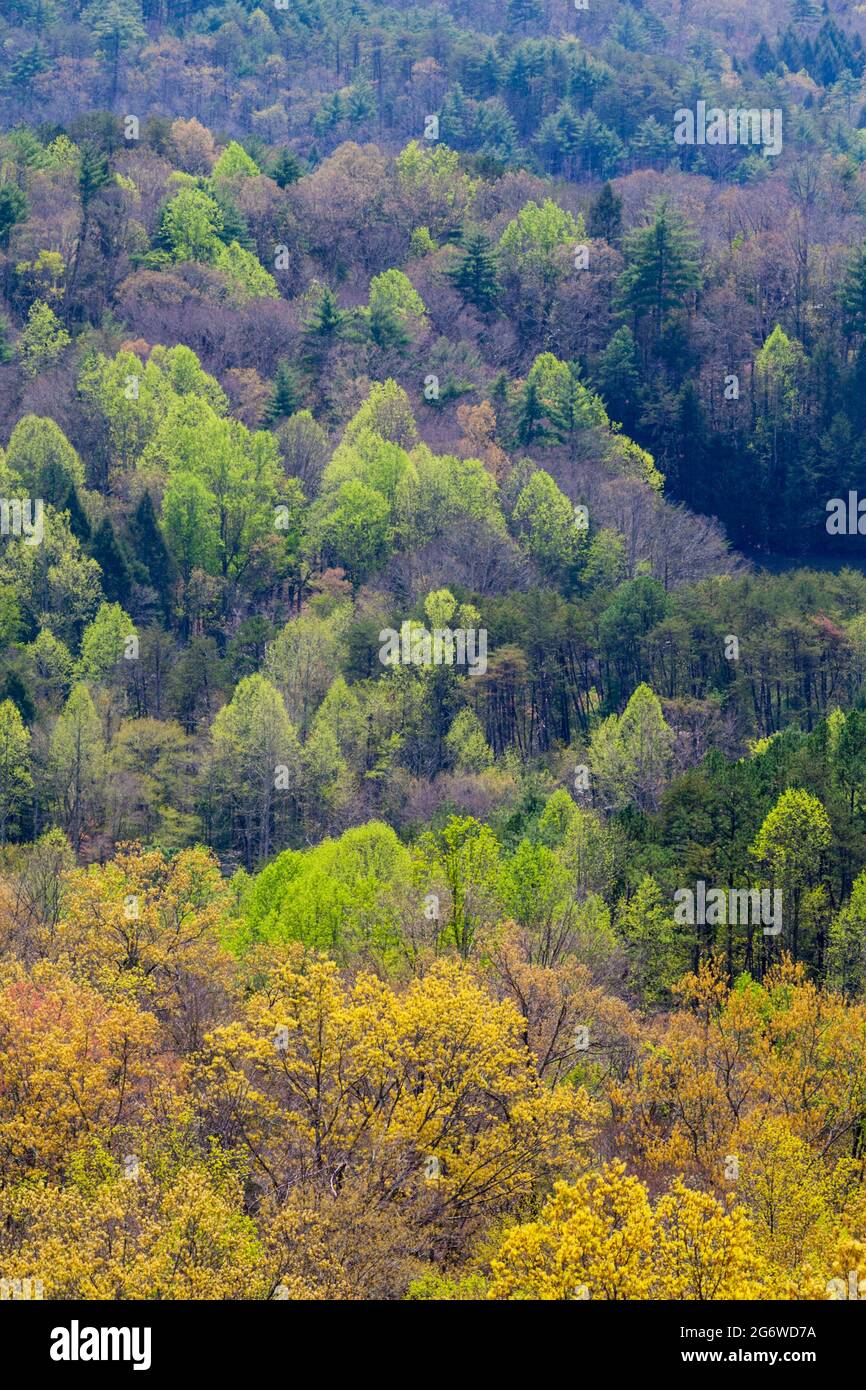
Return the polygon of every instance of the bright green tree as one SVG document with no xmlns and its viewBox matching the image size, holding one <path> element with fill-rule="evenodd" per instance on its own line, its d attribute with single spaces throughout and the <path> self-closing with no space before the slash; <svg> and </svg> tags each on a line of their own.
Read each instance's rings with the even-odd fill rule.
<svg viewBox="0 0 866 1390">
<path fill-rule="evenodd" d="M 7 447 L 6 461 L 27 495 L 41 499 L 58 508 L 64 504 L 70 489 L 83 487 L 85 479 L 83 466 L 78 455 L 54 419 L 25 414 L 15 425 Z"/>
<path fill-rule="evenodd" d="M 88 688 L 83 682 L 74 686 L 52 733 L 50 744 L 49 775 L 58 817 L 76 853 L 80 851 L 84 836 L 98 825 L 102 799 L 102 786 L 105 769 L 105 747 L 100 721 Z"/>
<path fill-rule="evenodd" d="M 652 876 L 646 874 L 631 897 L 619 905 L 617 924 L 626 946 L 631 980 L 642 1003 L 656 1003 L 669 997 L 670 987 L 688 966 L 690 941 L 684 938 L 682 929 L 675 923 L 670 899 L 664 895 Z"/>
<path fill-rule="evenodd" d="M 175 259 L 212 262 L 220 249 L 219 234 L 223 225 L 221 211 L 216 201 L 201 189 L 191 187 L 184 188 L 171 199 L 163 212 L 162 229 Z"/>
<path fill-rule="evenodd" d="M 55 365 L 71 342 L 71 338 L 52 309 L 40 299 L 31 304 L 26 324 L 18 340 L 17 349 L 23 372 L 29 377 L 34 377 Z"/>
<path fill-rule="evenodd" d="M 518 272 L 528 266 L 537 264 L 546 266 L 556 248 L 577 242 L 585 234 L 582 217 L 576 221 L 572 215 L 549 198 L 541 204 L 529 201 L 505 228 L 499 241 L 499 250 L 507 267 Z"/>
<path fill-rule="evenodd" d="M 162 525 L 168 550 L 185 583 L 189 581 L 192 571 L 197 568 L 214 575 L 219 572 L 221 551 L 218 508 L 215 498 L 201 479 L 186 471 L 180 470 L 172 475 L 164 493 L 162 505 Z"/>
<path fill-rule="evenodd" d="M 243 301 L 262 298 L 279 298 L 279 290 L 273 276 L 265 270 L 256 256 L 251 251 L 244 249 L 236 240 L 227 245 L 218 243 L 214 256 L 214 263 L 217 269 L 226 274 L 236 297 Z"/>
<path fill-rule="evenodd" d="M 827 962 L 827 979 L 830 987 L 844 993 L 849 999 L 861 999 L 866 991 L 866 872 L 862 872 L 855 881 L 848 901 L 834 919 L 830 929 Z"/>
<path fill-rule="evenodd" d="M 799 947 L 799 937 L 806 894 L 821 887 L 827 872 L 827 862 L 832 840 L 831 822 L 823 803 L 804 788 L 790 787 L 785 790 L 766 816 L 750 849 L 751 855 L 772 887 L 782 891 L 782 916 L 785 941 L 797 958 Z"/>
<path fill-rule="evenodd" d="M 11 700 L 7 699 L 0 702 L 0 846 L 5 846 L 10 831 L 18 827 L 19 819 L 33 785 L 30 757 L 30 734 L 23 722 L 19 710 Z"/>
<path fill-rule="evenodd" d="M 543 470 L 536 470 L 519 495 L 513 514 L 514 526 L 527 551 L 535 561 L 544 577 L 555 582 L 567 582 L 586 542 L 586 531 L 578 528 L 574 507 L 549 474 Z"/>
<path fill-rule="evenodd" d="M 258 166 L 237 141 L 231 140 L 226 146 L 221 153 L 211 173 L 211 177 L 214 181 L 257 176 L 261 172 Z"/>
<path fill-rule="evenodd" d="M 241 679 L 229 703 L 218 712 L 211 729 L 212 758 L 207 773 L 213 795 L 228 816 L 230 838 L 241 846 L 247 869 L 270 856 L 274 840 L 284 834 L 297 796 L 301 761 L 301 747 L 279 691 L 263 676 L 258 674 Z"/>
<path fill-rule="evenodd" d="M 316 543 L 329 563 L 342 566 L 356 586 L 386 559 L 392 544 L 391 509 L 382 494 L 359 480 L 353 479 L 342 484 L 334 494 L 323 500 L 313 532 Z"/>
<path fill-rule="evenodd" d="M 138 635 L 134 624 L 118 603 L 104 603 L 100 607 L 95 617 L 83 634 L 79 664 L 80 675 L 87 681 L 98 682 L 110 678 L 124 659 L 137 659 L 138 645 Z"/>
<path fill-rule="evenodd" d="M 492 751 L 486 739 L 483 727 L 478 717 L 471 708 L 466 707 L 458 713 L 452 723 L 445 740 L 447 751 L 456 769 L 463 772 L 480 773 L 492 765 L 494 760 Z"/>
<path fill-rule="evenodd" d="M 620 808 L 633 802 L 646 811 L 655 809 L 669 777 L 672 762 L 674 735 L 664 718 L 660 701 L 648 685 L 641 683 L 632 694 L 621 717 L 613 715 L 596 726 L 591 735 L 589 754 L 593 793 L 602 805 Z"/>
</svg>

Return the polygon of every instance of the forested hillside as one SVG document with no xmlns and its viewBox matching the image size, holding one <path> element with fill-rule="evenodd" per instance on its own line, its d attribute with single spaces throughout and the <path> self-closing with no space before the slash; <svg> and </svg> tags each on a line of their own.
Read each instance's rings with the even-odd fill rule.
<svg viewBox="0 0 866 1390">
<path fill-rule="evenodd" d="M 826 1299 L 866 1277 L 866 17 L 849 3 L 727 0 L 453 0 L 426 6 L 358 0 L 0 0 L 0 1279 L 39 1280 L 50 1299 Z"/>
</svg>

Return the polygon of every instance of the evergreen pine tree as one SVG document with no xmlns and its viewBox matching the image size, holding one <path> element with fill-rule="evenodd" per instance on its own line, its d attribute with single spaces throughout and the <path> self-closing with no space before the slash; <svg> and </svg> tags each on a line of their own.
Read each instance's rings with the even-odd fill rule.
<svg viewBox="0 0 866 1390">
<path fill-rule="evenodd" d="M 24 723 L 32 726 L 37 714 L 37 708 L 26 685 L 17 671 L 10 669 L 6 673 L 0 688 L 0 705 L 6 700 L 11 700 L 18 710 Z"/>
<path fill-rule="evenodd" d="M 665 196 L 655 202 L 652 221 L 647 226 L 636 228 L 625 239 L 626 268 L 620 278 L 619 289 L 622 303 L 638 318 L 649 312 L 655 322 L 656 336 L 660 338 L 665 318 L 670 311 L 682 307 L 685 296 L 700 285 L 700 273 L 696 233 L 685 218 Z"/>
<path fill-rule="evenodd" d="M 117 541 L 113 526 L 109 517 L 105 517 L 94 535 L 91 547 L 91 554 L 102 570 L 102 587 L 108 602 L 124 605 L 128 602 L 131 586 L 131 578 L 127 561 Z"/>
<path fill-rule="evenodd" d="M 587 226 L 590 237 L 605 240 L 610 246 L 618 246 L 622 236 L 622 199 L 615 194 L 610 182 L 605 182 L 599 194 L 590 207 Z"/>
<path fill-rule="evenodd" d="M 763 34 L 753 53 L 751 59 L 752 65 L 761 76 L 769 72 L 775 65 L 776 59 L 766 38 Z"/>
<path fill-rule="evenodd" d="M 849 333 L 866 334 L 866 242 L 855 253 L 848 265 L 840 296 L 844 310 L 845 330 Z"/>
<path fill-rule="evenodd" d="M 496 257 L 489 240 L 479 229 L 468 231 L 464 238 L 461 259 L 446 273 L 466 303 L 470 303 L 482 312 L 490 312 L 495 306 L 499 292 Z"/>
<path fill-rule="evenodd" d="M 791 0 L 791 14 L 794 24 L 805 26 L 816 24 L 820 16 L 820 7 L 816 0 Z"/>
<path fill-rule="evenodd" d="M 506 22 L 509 29 L 520 29 L 525 33 L 529 25 L 539 22 L 543 16 L 543 10 L 537 0 L 508 0 L 506 11 Z"/>
<path fill-rule="evenodd" d="M 299 408 L 302 397 L 302 385 L 297 372 L 284 358 L 278 364 L 274 379 L 271 397 L 265 413 L 264 421 L 266 425 L 271 425 L 274 421 L 293 415 Z"/>
<path fill-rule="evenodd" d="M 168 229 L 167 219 L 168 203 L 167 201 L 160 210 L 153 235 L 151 239 L 151 246 L 154 251 L 162 252 L 170 256 L 173 248 L 173 241 Z"/>
<path fill-rule="evenodd" d="M 793 26 L 789 26 L 782 35 L 778 45 L 778 60 L 786 66 L 790 72 L 798 72 L 804 65 L 803 48 Z"/>
<path fill-rule="evenodd" d="M 610 416 L 622 425 L 626 433 L 632 434 L 640 411 L 641 381 L 635 339 L 629 327 L 624 325 L 615 333 L 599 356 L 594 373 L 595 383 L 605 402 Z"/>
<path fill-rule="evenodd" d="M 542 403 L 539 398 L 538 388 L 535 382 L 527 381 L 522 393 L 518 408 L 516 423 L 516 435 L 518 443 L 526 445 L 532 442 L 540 432 L 540 426 L 545 416 L 545 411 Z"/>
<path fill-rule="evenodd" d="M 816 39 L 814 60 L 812 68 L 812 73 L 823 86 L 830 87 L 838 78 L 842 65 L 838 49 L 831 35 L 822 30 Z"/>
<path fill-rule="evenodd" d="M 477 84 L 478 95 L 482 99 L 495 95 L 499 91 L 501 79 L 501 70 L 500 61 L 496 49 L 491 45 L 487 46 L 479 70 Z"/>
<path fill-rule="evenodd" d="M 369 318 L 369 331 L 372 341 L 383 350 L 401 349 L 408 345 L 410 338 L 399 318 L 392 308 L 386 302 L 376 302 L 371 308 Z"/>
<path fill-rule="evenodd" d="M 318 304 L 304 324 L 304 355 L 310 365 L 315 367 L 322 361 L 331 347 L 344 334 L 347 316 L 340 310 L 335 296 L 332 290 L 326 286 L 323 291 Z"/>
<path fill-rule="evenodd" d="M 500 370 L 489 389 L 489 398 L 494 410 L 501 429 L 506 427 L 509 411 L 510 398 L 509 393 L 510 379 L 506 370 Z"/>
<path fill-rule="evenodd" d="M 129 524 L 129 537 L 133 560 L 143 573 L 145 580 L 157 594 L 165 613 L 169 612 L 172 583 L 174 578 L 174 567 L 157 521 L 150 492 L 144 490 Z"/>
<path fill-rule="evenodd" d="M 69 488 L 68 494 L 60 509 L 68 512 L 70 519 L 70 530 L 83 546 L 90 542 L 92 532 L 89 520 L 82 506 L 76 489 L 74 485 Z"/>
<path fill-rule="evenodd" d="M 282 189 L 296 182 L 302 177 L 303 168 L 297 156 L 287 147 L 282 147 L 278 153 L 272 167 L 270 175 L 277 185 Z"/>
<path fill-rule="evenodd" d="M 866 339 L 865 337 L 858 350 L 846 380 L 845 393 L 847 414 L 855 431 L 859 434 L 866 428 Z"/>
<path fill-rule="evenodd" d="M 674 457 L 668 465 L 666 474 L 669 485 L 676 488 L 679 496 L 695 507 L 711 507 L 713 503 L 715 480 L 714 473 L 716 462 L 707 450 L 707 432 L 705 416 L 695 383 L 690 380 L 684 383 L 677 402 L 677 448 L 674 452 Z M 708 472 L 707 466 L 711 461 L 713 465 Z"/>
<path fill-rule="evenodd" d="M 440 133 L 451 149 L 464 148 L 471 119 L 465 94 L 460 83 L 455 83 L 454 87 L 446 95 L 442 104 L 440 122 Z"/>
<path fill-rule="evenodd" d="M 91 202 L 96 194 L 110 182 L 111 176 L 107 156 L 90 143 L 84 145 L 81 154 L 78 183 L 82 212 L 86 222 Z"/>
<path fill-rule="evenodd" d="M 222 227 L 218 234 L 220 239 L 226 246 L 235 241 L 245 250 L 255 253 L 256 249 L 255 243 L 250 234 L 248 224 L 232 199 L 223 192 L 214 195 L 219 206 L 222 218 Z"/>
<path fill-rule="evenodd" d="M 8 249 L 11 234 L 15 226 L 27 218 L 29 209 L 26 195 L 13 181 L 7 181 L 0 184 L 0 249 Z"/>
</svg>

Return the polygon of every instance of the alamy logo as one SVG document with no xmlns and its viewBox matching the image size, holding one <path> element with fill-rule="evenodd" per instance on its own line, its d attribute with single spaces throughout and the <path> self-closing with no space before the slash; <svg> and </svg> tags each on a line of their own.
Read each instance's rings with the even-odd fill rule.
<svg viewBox="0 0 866 1390">
<path fill-rule="evenodd" d="M 7 536 L 23 537 L 25 545 L 35 546 L 42 542 L 44 534 L 44 504 L 42 499 L 14 499 L 0 498 L 0 535 Z"/>
<path fill-rule="evenodd" d="M 749 145 L 762 146 L 766 155 L 776 157 L 782 150 L 782 110 L 733 108 L 726 111 L 717 107 L 707 108 L 706 101 L 698 100 L 694 111 L 689 108 L 679 108 L 674 114 L 674 141 L 680 145 Z"/>
<path fill-rule="evenodd" d="M 0 1301 L 42 1301 L 44 1296 L 44 1288 L 42 1279 L 28 1277 L 20 1278 L 8 1278 L 2 1277 L 0 1281 Z"/>
<path fill-rule="evenodd" d="M 826 521 L 826 531 L 832 535 L 866 535 L 866 497 L 860 499 L 856 490 L 849 490 L 847 499 L 835 498 L 827 502 L 826 509 L 829 514 Z"/>
<path fill-rule="evenodd" d="M 854 1300 L 861 1300 L 866 1298 L 866 1279 L 860 1279 L 856 1270 L 848 1271 L 847 1284 L 842 1278 L 836 1277 L 829 1280 L 826 1285 L 828 1297 L 831 1301 L 837 1301 L 849 1299 Z"/>
<path fill-rule="evenodd" d="M 471 674 L 483 674 L 487 668 L 487 629 L 437 628 L 431 632 L 420 625 L 406 621 L 399 630 L 389 628 L 379 631 L 379 641 L 383 644 L 379 651 L 379 658 L 383 665 L 413 665 L 424 666 L 439 665 L 466 666 Z"/>
<path fill-rule="evenodd" d="M 708 888 L 702 879 L 696 883 L 695 889 L 678 889 L 674 894 L 675 907 L 674 920 L 678 925 L 762 925 L 764 935 L 777 936 L 782 930 L 782 891 L 776 890 Z"/>
<path fill-rule="evenodd" d="M 55 1361 L 131 1361 L 135 1371 L 149 1369 L 151 1364 L 151 1329 L 147 1327 L 80 1327 L 78 1320 L 73 1319 L 69 1327 L 55 1327 L 51 1333 L 50 1358 Z"/>
</svg>

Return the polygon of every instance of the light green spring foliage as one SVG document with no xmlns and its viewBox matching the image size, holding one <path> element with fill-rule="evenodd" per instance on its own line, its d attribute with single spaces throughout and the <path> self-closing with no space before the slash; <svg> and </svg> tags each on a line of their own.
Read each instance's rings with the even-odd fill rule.
<svg viewBox="0 0 866 1390">
<path fill-rule="evenodd" d="M 240 300 L 266 297 L 279 298 L 279 291 L 276 282 L 254 255 L 233 241 L 227 245 L 219 239 L 223 228 L 222 212 L 216 200 L 199 188 L 187 187 L 181 189 L 167 204 L 163 218 L 163 231 L 170 244 L 172 257 L 178 261 L 195 261 L 213 265 L 225 274 L 231 288 Z"/>
<path fill-rule="evenodd" d="M 604 453 L 604 462 L 613 471 L 645 483 L 655 491 L 660 493 L 664 485 L 664 476 L 658 469 L 651 454 L 625 435 L 618 434 L 613 437 Z"/>
<path fill-rule="evenodd" d="M 445 740 L 447 749 L 456 769 L 462 772 L 479 773 L 492 766 L 494 761 L 493 753 L 485 737 L 483 726 L 473 710 L 467 708 L 460 711 L 453 721 Z"/>
<path fill-rule="evenodd" d="M 79 672 L 82 678 L 91 682 L 99 682 L 111 676 L 120 662 L 127 658 L 131 652 L 137 653 L 137 646 L 132 645 L 130 639 L 137 639 L 136 627 L 129 615 L 116 603 L 103 603 L 83 634 L 79 664 Z"/>
<path fill-rule="evenodd" d="M 327 951 L 341 960 L 350 952 L 372 951 L 388 955 L 396 949 L 399 937 L 399 899 L 401 886 L 408 890 L 412 871 L 412 857 L 388 825 L 374 821 L 346 832 L 338 840 L 327 839 L 309 851 L 285 851 L 253 879 L 244 897 L 245 941 L 296 941 Z"/>
<path fill-rule="evenodd" d="M 44 511 L 44 538 L 40 545 L 6 545 L 0 549 L 0 594 L 8 591 L 14 594 L 20 615 L 33 629 L 46 628 L 70 648 L 77 649 L 84 626 L 92 619 L 103 597 L 100 580 L 101 572 L 97 561 L 85 554 L 76 537 L 70 533 L 66 517 L 47 506 Z"/>
<path fill-rule="evenodd" d="M 792 787 L 785 790 L 766 817 L 749 852 L 775 884 L 795 889 L 808 885 L 818 877 L 824 856 L 829 852 L 833 832 L 826 809 L 818 798 L 801 788 Z"/>
<path fill-rule="evenodd" d="M 342 961 L 358 953 L 390 970 L 402 970 L 421 942 L 433 953 L 445 948 L 470 956 L 483 929 L 495 930 L 502 921 L 513 920 L 542 951 L 550 931 L 566 940 L 578 959 L 599 965 L 615 953 L 619 946 L 599 886 L 607 888 L 605 859 L 611 858 L 602 823 L 590 813 L 585 814 L 592 827 L 580 827 L 578 848 L 569 832 L 556 848 L 525 838 L 507 855 L 490 827 L 470 816 L 453 816 L 438 830 L 425 832 L 411 849 L 402 844 L 390 826 L 374 820 L 307 850 L 286 850 L 253 877 L 241 875 L 238 882 L 242 923 L 233 943 L 241 952 L 258 943 L 296 940 L 325 950 Z M 331 692 L 343 718 L 352 723 L 358 712 L 345 704 L 345 690 Z M 572 802 L 573 816 L 563 807 L 563 814 L 573 825 L 585 817 Z M 323 705 L 324 716 L 331 722 L 337 712 Z M 478 752 L 473 730 L 466 741 Z"/>
<path fill-rule="evenodd" d="M 387 500 L 380 492 L 354 477 L 342 484 L 335 493 L 323 499 L 314 516 L 314 530 L 320 553 L 329 564 L 341 566 L 357 588 L 369 573 L 384 564 L 393 547 L 393 532 Z"/>
<path fill-rule="evenodd" d="M 194 261 L 211 262 L 215 257 L 219 234 L 223 230 L 222 214 L 216 200 L 199 188 L 187 187 L 181 189 L 167 204 L 163 217 L 163 230 L 170 244 L 173 257 L 179 261 Z"/>
<path fill-rule="evenodd" d="M 565 439 L 571 435 L 591 428 L 606 430 L 611 426 L 602 400 L 580 381 L 568 364 L 558 359 L 553 353 L 545 352 L 536 356 L 526 381 L 536 389 L 539 402 L 543 407 L 548 420 L 551 436 L 555 439 Z"/>
<path fill-rule="evenodd" d="M 794 408 L 806 366 L 806 356 L 802 346 L 798 340 L 787 335 L 777 323 L 755 356 L 755 372 L 760 389 L 766 393 L 777 411 L 789 411 Z"/>
<path fill-rule="evenodd" d="M 552 254 L 557 248 L 576 243 L 586 234 L 582 215 L 576 219 L 551 199 L 545 199 L 542 205 L 530 200 L 504 230 L 500 239 L 499 248 L 505 270 L 520 273 L 532 267 L 546 268 L 550 265 Z"/>
<path fill-rule="evenodd" d="M 417 427 L 408 397 L 404 389 L 389 377 L 384 383 L 374 382 L 366 398 L 345 428 L 341 442 L 347 446 L 353 445 L 357 437 L 366 431 L 370 431 L 388 441 L 408 449 L 417 441 L 418 435 Z"/>
<path fill-rule="evenodd" d="M 48 630 L 44 628 L 27 648 L 27 654 L 37 686 L 44 692 L 46 699 L 53 703 L 61 696 L 65 697 L 68 693 L 74 677 L 74 659 L 69 649 Z"/>
<path fill-rule="evenodd" d="M 832 987 L 852 999 L 860 998 L 866 988 L 866 870 L 854 882 L 849 900 L 833 921 L 830 931 L 828 953 L 828 979 Z"/>
<path fill-rule="evenodd" d="M 311 510 L 311 544 L 325 553 L 331 564 L 340 564 L 359 583 L 373 567 L 381 565 L 393 549 L 423 545 L 462 518 L 485 522 L 501 534 L 506 529 L 495 480 L 480 460 L 434 455 L 425 444 L 416 444 L 417 430 L 406 393 L 393 380 L 373 384 L 368 397 L 345 429 L 341 442 L 323 473 L 320 497 Z"/>
<path fill-rule="evenodd" d="M 9 831 L 18 828 L 17 822 L 33 784 L 30 762 L 30 749 L 31 737 L 15 704 L 7 699 L 0 702 L 0 845 L 5 845 Z"/>
<path fill-rule="evenodd" d="M 659 699 L 644 682 L 632 694 L 622 716 L 611 715 L 595 727 L 590 740 L 589 760 L 600 800 L 611 808 L 621 808 L 632 802 L 645 809 L 654 809 L 669 776 L 672 763 L 674 735 L 664 718 Z"/>
<path fill-rule="evenodd" d="M 214 774 L 223 793 L 234 801 L 239 809 L 247 812 L 252 804 L 270 800 L 274 790 L 275 769 L 279 766 L 287 767 L 290 782 L 296 781 L 300 759 L 300 744 L 279 691 L 260 673 L 241 679 L 236 687 L 231 700 L 218 711 L 211 729 Z"/>
<path fill-rule="evenodd" d="M 442 142 L 430 144 L 412 140 L 394 161 L 399 192 L 411 213 L 413 223 L 425 226 L 432 239 L 439 239 L 457 231 L 471 208 L 480 184 L 459 170 L 460 155 Z"/>
<path fill-rule="evenodd" d="M 658 1002 L 669 998 L 669 988 L 688 968 L 688 952 L 681 933 L 677 931 L 670 896 L 664 893 L 651 875 L 645 875 L 631 897 L 620 903 L 617 917 L 618 927 L 626 946 L 632 980 L 641 998 L 649 1002 Z"/>
<path fill-rule="evenodd" d="M 222 554 L 219 527 L 219 513 L 216 499 L 202 480 L 189 472 L 180 470 L 170 477 L 164 493 L 162 505 L 162 526 L 168 549 L 184 581 L 188 582 L 195 568 L 210 574 L 218 573 Z"/>
<path fill-rule="evenodd" d="M 600 397 L 580 380 L 575 368 L 557 358 L 553 353 L 545 352 L 536 357 L 526 379 L 527 388 L 532 390 L 543 417 L 541 436 L 546 442 L 569 443 L 575 451 L 583 441 L 585 448 L 599 450 L 608 470 L 646 483 L 656 491 L 661 491 L 665 479 L 656 467 L 652 455 L 628 437 L 615 430 Z"/>
<path fill-rule="evenodd" d="M 254 254 L 241 247 L 237 241 L 233 241 L 227 246 L 220 244 L 215 253 L 214 262 L 215 266 L 226 275 L 237 300 L 244 301 L 262 298 L 280 298 L 279 290 L 275 279 L 261 264 Z"/>
<path fill-rule="evenodd" d="M 540 469 L 535 471 L 526 486 L 521 490 L 513 514 L 515 528 L 527 551 L 537 563 L 542 575 L 553 581 L 566 579 L 587 546 L 587 531 L 578 527 L 573 505 L 546 471 Z"/>
<path fill-rule="evenodd" d="M 221 417 L 203 397 L 191 396 L 174 401 L 140 458 L 144 470 L 154 467 L 167 474 L 169 487 L 163 519 L 167 541 L 180 568 L 188 571 L 194 563 L 208 571 L 237 579 L 250 564 L 254 544 L 276 534 L 275 508 L 284 489 L 276 438 L 267 431 L 249 431 L 241 422 Z M 195 526 L 201 525 L 201 535 L 196 537 Z"/>
<path fill-rule="evenodd" d="M 214 182 L 221 180 L 228 180 L 240 177 L 253 177 L 259 175 L 260 171 L 258 166 L 237 141 L 232 140 L 224 148 L 212 170 L 211 177 Z"/>
<path fill-rule="evenodd" d="M 47 172 L 69 172 L 78 169 L 81 153 L 79 147 L 69 139 L 67 135 L 63 134 L 58 136 L 46 146 L 39 161 L 40 167 Z"/>
<path fill-rule="evenodd" d="M 76 452 L 54 420 L 25 414 L 16 424 L 10 437 L 6 453 L 6 464 L 12 475 L 12 485 L 21 489 L 22 493 L 59 507 L 66 501 L 71 488 L 82 488 L 84 484 L 84 468 Z"/>
<path fill-rule="evenodd" d="M 344 731 L 339 709 L 347 703 L 357 705 L 357 698 L 341 678 L 334 680 L 333 673 L 338 668 L 345 645 L 345 633 L 352 616 L 351 606 L 343 602 L 326 615 L 308 611 L 287 623 L 267 649 L 264 671 L 282 694 L 290 717 L 304 738 L 323 703 L 330 697 L 329 725 L 342 745 Z"/>
<path fill-rule="evenodd" d="M 18 340 L 17 349 L 22 368 L 26 376 L 34 377 L 56 365 L 71 342 L 71 337 L 49 305 L 38 300 L 31 305 L 26 324 Z"/>
<path fill-rule="evenodd" d="M 369 306 L 371 312 L 378 311 L 392 314 L 400 321 L 423 319 L 427 311 L 423 301 L 405 274 L 398 269 L 390 269 L 372 278 L 370 283 Z"/>
<path fill-rule="evenodd" d="M 131 351 L 121 351 L 111 359 L 100 353 L 89 356 L 83 364 L 78 383 L 79 392 L 98 414 L 107 435 L 113 468 L 123 470 L 136 466 L 169 413 L 189 397 L 203 400 L 217 416 L 225 416 L 229 410 L 227 397 L 215 378 L 204 372 L 195 353 L 183 344 L 170 348 L 156 344 L 145 363 Z"/>
<path fill-rule="evenodd" d="M 353 480 L 362 482 L 380 492 L 392 508 L 396 502 L 399 490 L 404 481 L 411 483 L 416 475 L 410 456 L 404 449 L 369 428 L 354 432 L 351 443 L 342 442 L 335 451 L 322 476 L 322 494 L 336 492 L 345 483 Z"/>
<path fill-rule="evenodd" d="M 101 723 L 87 684 L 79 681 L 72 689 L 52 733 L 50 744 L 49 771 L 54 793 L 60 806 L 65 830 L 75 823 L 80 828 L 84 805 L 88 797 L 94 795 L 104 775 L 106 752 Z"/>
</svg>

